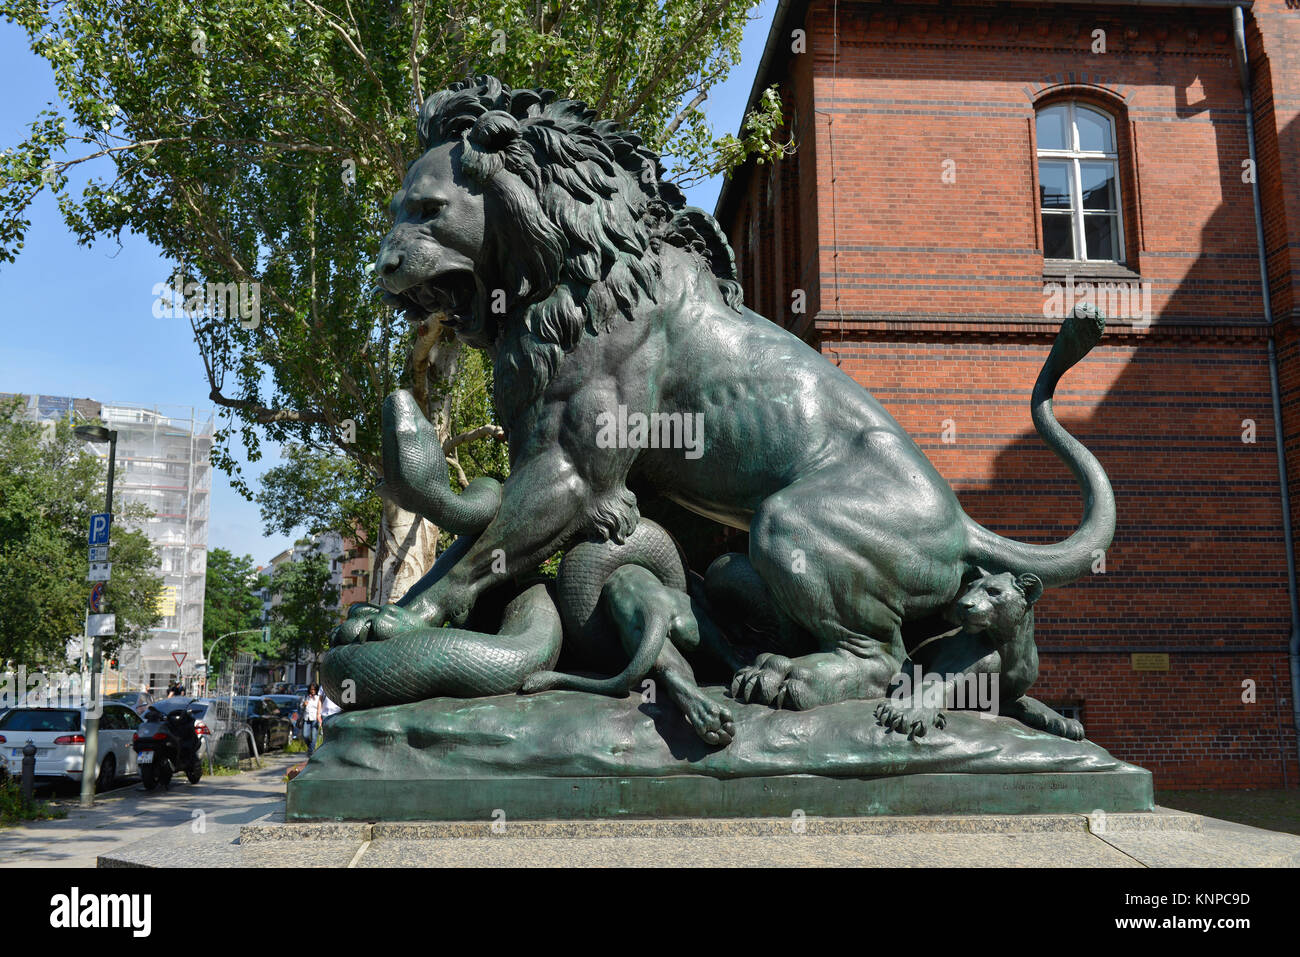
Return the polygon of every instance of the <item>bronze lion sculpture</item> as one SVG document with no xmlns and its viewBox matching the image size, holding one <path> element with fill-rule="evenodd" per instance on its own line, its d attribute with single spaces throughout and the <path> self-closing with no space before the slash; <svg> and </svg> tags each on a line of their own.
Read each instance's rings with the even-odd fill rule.
<svg viewBox="0 0 1300 957">
<path fill-rule="evenodd" d="M 626 550 L 641 521 L 630 483 L 647 486 L 699 517 L 749 532 L 749 553 L 730 563 L 750 576 L 790 640 L 736 666 L 731 692 L 739 700 L 801 710 L 843 700 L 884 697 L 915 635 L 952 627 L 942 619 L 975 571 L 1035 575 L 1048 587 L 1083 576 L 1114 534 L 1115 508 L 1109 481 L 1097 460 L 1055 420 L 1050 403 L 1057 381 L 1097 343 L 1104 322 L 1095 311 L 1077 310 L 1065 323 L 1035 385 L 1031 412 L 1040 435 L 1066 461 L 1082 488 L 1085 505 L 1080 527 L 1064 542 L 1035 546 L 1000 537 L 966 516 L 950 486 L 873 395 L 804 342 L 743 306 L 731 249 L 713 217 L 689 205 L 639 138 L 598 117 L 583 104 L 480 76 L 429 96 L 418 119 L 422 153 L 391 203 L 395 224 L 381 245 L 376 275 L 389 300 L 417 318 L 438 313 L 465 343 L 488 351 L 494 364 L 496 410 L 509 442 L 511 471 L 502 488 L 482 479 L 458 497 L 447 489 L 441 451 L 411 403 L 398 396 L 386 407 L 386 479 L 405 503 L 463 536 L 454 549 L 394 606 L 357 606 L 335 635 L 330 657 L 354 647 L 407 674 L 427 666 L 395 640 L 440 635 L 466 624 L 481 597 L 508 578 L 523 580 L 556 551 L 584 541 Z M 664 433 L 688 417 L 703 424 L 696 455 L 668 441 L 597 441 L 611 415 L 655 423 Z M 703 717 L 696 729 L 716 742 L 728 716 Z M 553 666 L 549 647 L 519 668 L 535 671 Z M 542 615 L 547 642 L 571 633 Z M 669 640 L 658 665 L 674 665 L 682 652 Z M 348 670 L 337 656 L 326 685 Z M 506 684 L 518 689 L 529 675 L 521 671 Z M 697 612 L 708 616 L 708 597 L 700 594 Z"/>
</svg>

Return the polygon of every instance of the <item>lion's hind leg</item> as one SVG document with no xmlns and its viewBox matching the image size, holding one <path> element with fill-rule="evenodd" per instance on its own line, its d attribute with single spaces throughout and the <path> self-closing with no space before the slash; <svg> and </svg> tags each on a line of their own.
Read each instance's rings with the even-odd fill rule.
<svg viewBox="0 0 1300 957">
<path fill-rule="evenodd" d="M 797 657 L 765 656 L 735 675 L 731 691 L 740 699 L 800 710 L 844 700 L 884 697 L 904 655 L 901 630 L 901 593 L 891 570 L 900 564 L 914 564 L 909 557 L 918 550 L 916 529 L 904 525 L 870 490 L 853 491 L 862 481 L 854 470 L 841 466 L 793 484 L 765 500 L 750 525 L 750 559 L 785 615 L 810 632 L 821 650 Z"/>
</svg>

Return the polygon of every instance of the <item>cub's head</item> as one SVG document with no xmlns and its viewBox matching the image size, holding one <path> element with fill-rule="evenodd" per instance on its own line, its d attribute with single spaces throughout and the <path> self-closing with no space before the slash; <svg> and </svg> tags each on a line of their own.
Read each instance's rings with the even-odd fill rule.
<svg viewBox="0 0 1300 957">
<path fill-rule="evenodd" d="M 962 594 L 955 600 L 949 614 L 953 622 L 975 631 L 986 631 L 1002 634 L 1012 634 L 1042 594 L 1044 586 L 1039 578 L 1032 574 L 1015 575 L 1006 572 L 998 574 L 982 574 L 967 585 Z"/>
</svg>

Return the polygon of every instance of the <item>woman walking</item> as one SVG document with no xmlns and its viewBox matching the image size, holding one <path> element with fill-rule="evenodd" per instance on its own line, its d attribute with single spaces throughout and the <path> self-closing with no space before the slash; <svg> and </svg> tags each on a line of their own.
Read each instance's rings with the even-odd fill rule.
<svg viewBox="0 0 1300 957">
<path fill-rule="evenodd" d="M 307 745 L 309 758 L 313 755 L 320 726 L 322 701 L 316 683 L 311 683 L 308 688 L 308 692 L 304 700 L 304 709 L 303 732 Z"/>
</svg>

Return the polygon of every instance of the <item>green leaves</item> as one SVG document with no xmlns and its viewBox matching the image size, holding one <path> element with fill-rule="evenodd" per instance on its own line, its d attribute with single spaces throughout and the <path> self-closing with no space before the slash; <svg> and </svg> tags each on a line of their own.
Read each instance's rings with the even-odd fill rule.
<svg viewBox="0 0 1300 957">
<path fill-rule="evenodd" d="M 271 591 L 280 600 L 271 610 L 271 636 L 281 655 L 288 660 L 296 660 L 305 652 L 322 652 L 327 648 L 329 636 L 339 619 L 338 608 L 339 592 L 330 586 L 330 561 L 321 553 L 309 552 L 297 561 L 286 562 L 278 566 L 271 580 Z"/>
<path fill-rule="evenodd" d="M 335 531 L 372 549 L 376 545 L 380 518 L 380 504 L 368 475 L 355 461 L 339 452 L 314 450 L 297 443 L 289 443 L 283 448 L 284 464 L 269 469 L 261 476 L 260 487 L 255 494 L 267 534 L 290 534 L 300 526 L 312 534 Z"/>
<path fill-rule="evenodd" d="M 212 459 L 247 496 L 238 461 L 257 459 L 262 441 L 294 442 L 319 454 L 333 449 L 356 463 L 355 488 L 372 488 L 380 476 L 379 410 L 383 397 L 401 384 L 409 331 L 376 297 L 369 269 L 387 225 L 386 204 L 418 150 L 413 119 L 421 97 L 471 73 L 492 73 L 515 86 L 541 85 L 582 100 L 641 133 L 683 181 L 734 167 L 750 151 L 770 151 L 778 104 L 738 139 L 714 136 L 699 107 L 735 64 L 751 0 L 590 0 L 577 8 L 556 0 L 207 0 L 120 4 L 101 0 L 71 0 L 51 6 L 37 0 L 0 0 L 0 14 L 27 30 L 33 50 L 50 63 L 63 102 L 57 111 L 38 114 L 26 140 L 0 155 L 0 263 L 17 256 L 29 224 L 24 213 L 38 189 L 54 190 L 66 224 L 84 244 L 128 230 L 143 234 L 175 262 L 186 281 L 259 283 L 261 316 L 255 328 L 209 314 L 191 323 L 215 403 L 226 411 Z M 84 162 L 97 176 L 78 193 L 69 189 L 67 171 Z M 316 521 L 337 524 L 327 509 Z"/>
<path fill-rule="evenodd" d="M 236 556 L 223 548 L 213 548 L 208 553 L 205 582 L 203 640 L 205 649 L 211 649 L 213 642 L 222 635 L 260 627 L 262 608 L 261 598 L 253 592 L 260 587 L 256 566 L 250 556 Z M 216 661 L 209 660 L 209 671 L 219 670 L 219 663 L 232 657 L 239 648 L 251 643 L 257 635 L 229 637 L 216 648 Z"/>
</svg>

